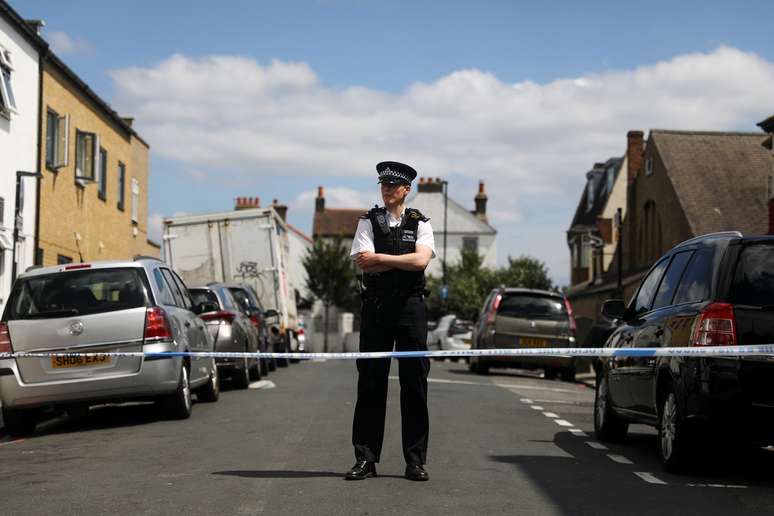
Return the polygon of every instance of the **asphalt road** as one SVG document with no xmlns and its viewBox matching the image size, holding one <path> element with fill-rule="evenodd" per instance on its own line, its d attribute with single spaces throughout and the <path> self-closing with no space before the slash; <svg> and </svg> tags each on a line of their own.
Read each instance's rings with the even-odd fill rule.
<svg viewBox="0 0 774 516">
<path fill-rule="evenodd" d="M 463 364 L 433 362 L 430 387 L 431 432 L 428 469 L 431 481 L 419 484 L 404 479 L 400 439 L 397 364 L 393 365 L 383 460 L 378 466 L 379 477 L 359 482 L 345 482 L 341 476 L 353 464 L 350 436 L 356 378 L 354 362 L 301 363 L 279 371 L 248 391 L 225 390 L 217 404 L 196 404 L 192 418 L 184 421 L 159 421 L 152 406 L 140 404 L 94 408 L 85 418 L 73 422 L 64 417 L 44 423 L 32 437 L 16 441 L 0 437 L 0 514 L 24 514 L 384 514 L 758 514 L 774 512 L 774 451 L 764 450 L 740 456 L 709 449 L 693 472 L 679 476 L 662 473 L 656 458 L 655 431 L 646 427 L 632 426 L 631 437 L 622 444 L 604 446 L 594 440 L 592 418 L 593 390 L 586 385 L 543 380 L 535 375 L 510 371 L 483 377 L 469 374 Z"/>
</svg>

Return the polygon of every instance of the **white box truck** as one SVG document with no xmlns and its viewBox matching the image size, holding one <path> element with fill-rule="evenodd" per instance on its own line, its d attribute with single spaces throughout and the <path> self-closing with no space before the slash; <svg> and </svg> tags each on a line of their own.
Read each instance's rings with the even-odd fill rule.
<svg viewBox="0 0 774 516">
<path fill-rule="evenodd" d="M 295 351 L 299 329 L 294 284 L 289 277 L 289 245 L 287 225 L 272 207 L 227 212 L 166 218 L 164 222 L 163 249 L 164 259 L 184 280 L 188 286 L 207 284 L 211 282 L 234 283 L 246 283 L 253 287 L 264 309 L 275 309 L 279 314 L 278 325 L 283 349 Z M 280 347 L 275 344 L 274 349 L 278 351 Z"/>
</svg>

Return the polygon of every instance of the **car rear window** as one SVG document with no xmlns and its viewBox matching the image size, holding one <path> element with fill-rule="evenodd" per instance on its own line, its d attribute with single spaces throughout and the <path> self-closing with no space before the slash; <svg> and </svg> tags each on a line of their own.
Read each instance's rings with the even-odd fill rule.
<svg viewBox="0 0 774 516">
<path fill-rule="evenodd" d="M 756 306 L 774 305 L 774 245 L 751 245 L 743 248 L 738 260 L 734 276 L 731 295 L 731 303 L 738 304 Z"/>
<path fill-rule="evenodd" d="M 565 304 L 562 299 L 550 296 L 542 296 L 531 294 L 511 294 L 505 293 L 501 301 L 496 315 L 508 317 L 557 320 L 563 319 L 568 317 Z"/>
<path fill-rule="evenodd" d="M 189 291 L 193 300 L 194 305 L 198 305 L 206 303 L 214 303 L 220 307 L 220 303 L 215 293 L 209 290 L 190 289 Z"/>
<path fill-rule="evenodd" d="M 135 308 L 149 305 L 149 296 L 139 268 L 123 268 L 121 269 L 94 269 L 65 272 L 22 278 L 17 283 L 9 300 L 6 316 L 8 320 L 63 317 L 101 313 Z"/>
<path fill-rule="evenodd" d="M 242 288 L 233 288 L 229 288 L 229 290 L 233 296 L 234 299 L 245 309 L 253 309 L 258 308 L 252 304 L 250 299 L 246 292 Z"/>
</svg>

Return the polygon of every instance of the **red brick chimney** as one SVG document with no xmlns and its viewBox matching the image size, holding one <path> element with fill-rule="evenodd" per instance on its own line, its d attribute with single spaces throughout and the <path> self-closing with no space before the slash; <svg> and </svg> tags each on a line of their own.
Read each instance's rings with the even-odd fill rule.
<svg viewBox="0 0 774 516">
<path fill-rule="evenodd" d="M 474 199 L 476 208 L 474 213 L 478 218 L 484 222 L 489 222 L 486 213 L 486 206 L 488 198 L 485 192 L 485 184 L 483 180 L 479 182 L 479 189 L 477 194 Z"/>
<path fill-rule="evenodd" d="M 237 197 L 234 210 L 237 211 L 248 209 L 254 209 L 260 207 L 260 197 Z"/>
<path fill-rule="evenodd" d="M 643 132 L 641 131 L 632 130 L 627 133 L 627 153 L 628 171 L 627 182 L 630 186 L 636 178 L 641 167 L 643 156 L 644 147 Z"/>
<path fill-rule="evenodd" d="M 324 189 L 322 186 L 318 186 L 318 192 L 315 204 L 315 211 L 319 213 L 325 211 L 325 206 Z"/>
<path fill-rule="evenodd" d="M 424 177 L 420 177 L 417 189 L 418 192 L 423 193 L 432 193 L 434 192 L 439 193 L 443 192 L 443 184 L 439 178 Z"/>
</svg>

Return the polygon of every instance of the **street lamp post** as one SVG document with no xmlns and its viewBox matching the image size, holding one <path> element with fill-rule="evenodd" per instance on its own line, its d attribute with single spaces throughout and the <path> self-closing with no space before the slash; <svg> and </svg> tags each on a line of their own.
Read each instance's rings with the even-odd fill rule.
<svg viewBox="0 0 774 516">
<path fill-rule="evenodd" d="M 12 243 L 12 262 L 11 281 L 15 281 L 17 274 L 17 245 L 20 232 L 22 228 L 23 222 L 22 212 L 23 208 L 23 198 L 22 179 L 26 177 L 43 178 L 42 174 L 38 172 L 16 171 L 16 178 L 15 203 L 13 236 Z"/>
<path fill-rule="evenodd" d="M 448 197 L 448 181 L 444 180 L 442 182 L 444 198 L 444 212 L 443 235 L 442 271 L 442 300 L 445 307 L 448 297 L 447 270 L 447 231 Z"/>
</svg>

